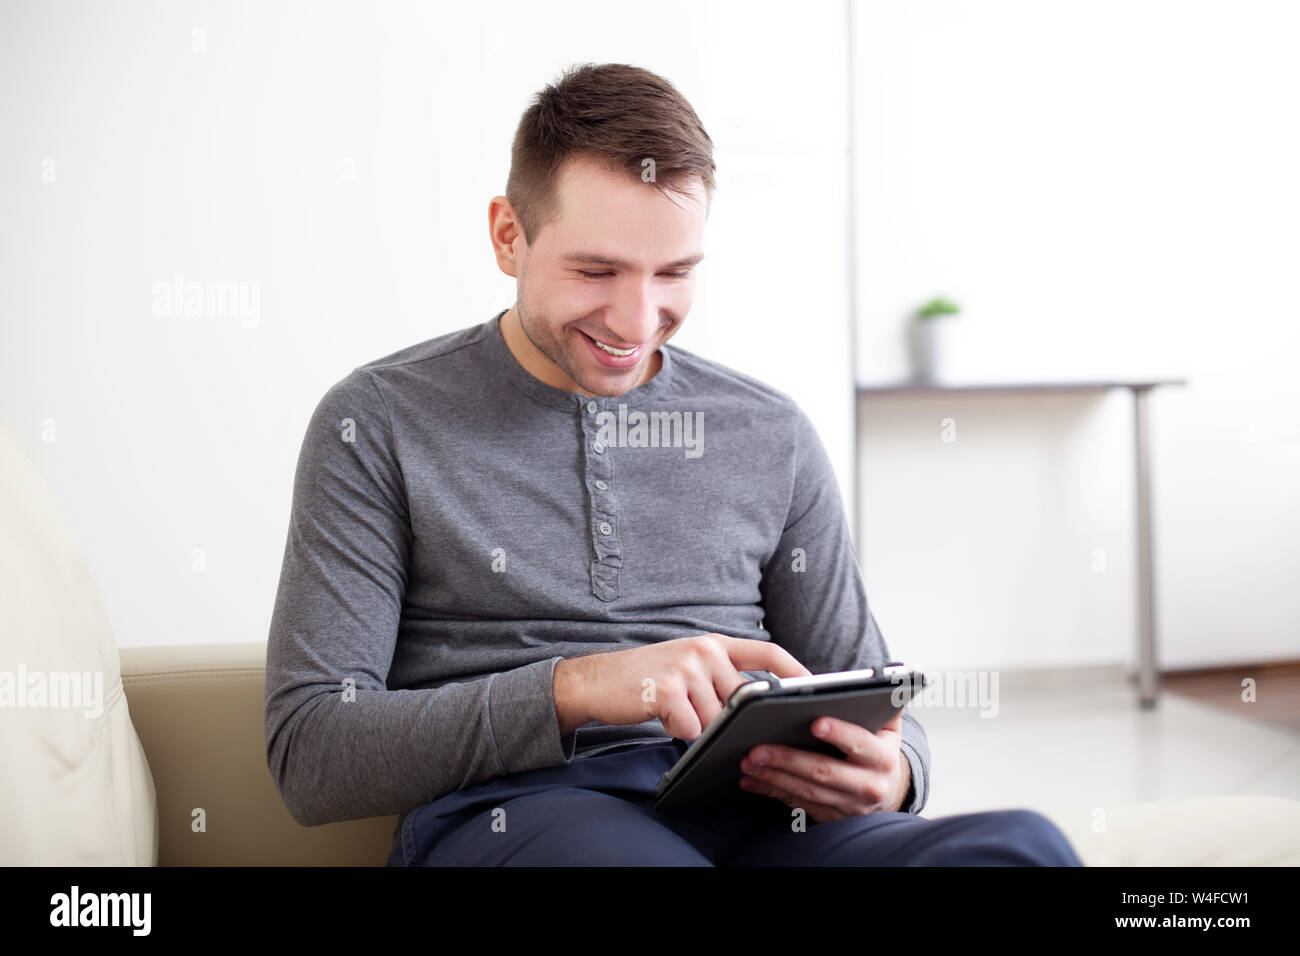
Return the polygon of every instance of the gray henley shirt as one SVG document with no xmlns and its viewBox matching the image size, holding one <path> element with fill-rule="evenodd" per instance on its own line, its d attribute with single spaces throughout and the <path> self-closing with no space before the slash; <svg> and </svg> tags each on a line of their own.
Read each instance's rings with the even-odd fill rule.
<svg viewBox="0 0 1300 956">
<path fill-rule="evenodd" d="M 878 666 L 892 659 L 869 608 L 832 467 L 812 422 L 789 396 L 764 383 L 677 347 L 664 345 L 659 373 L 621 396 L 589 398 L 544 384 L 519 365 L 501 335 L 498 314 L 485 323 L 434 338 L 361 366 L 328 390 L 310 419 L 297 464 L 287 540 L 268 640 L 265 721 L 268 767 L 291 816 L 305 826 L 409 811 L 444 794 L 499 775 L 558 765 L 625 743 L 670 740 L 659 719 L 621 727 L 592 720 L 562 738 L 553 693 L 553 670 L 559 660 L 710 632 L 778 643 L 814 673 Z M 925 731 L 905 709 L 900 743 L 913 777 L 903 811 L 919 813 L 928 800 L 930 754 Z"/>
</svg>

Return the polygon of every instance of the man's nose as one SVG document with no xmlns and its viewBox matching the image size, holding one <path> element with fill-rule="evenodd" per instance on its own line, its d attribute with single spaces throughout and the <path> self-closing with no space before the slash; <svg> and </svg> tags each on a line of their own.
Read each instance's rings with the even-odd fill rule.
<svg viewBox="0 0 1300 956">
<path fill-rule="evenodd" d="M 610 332 L 617 336 L 619 347 L 625 347 L 644 344 L 653 338 L 663 324 L 661 313 L 661 294 L 649 284 L 641 284 L 624 292 L 608 314 L 606 324 Z"/>
</svg>

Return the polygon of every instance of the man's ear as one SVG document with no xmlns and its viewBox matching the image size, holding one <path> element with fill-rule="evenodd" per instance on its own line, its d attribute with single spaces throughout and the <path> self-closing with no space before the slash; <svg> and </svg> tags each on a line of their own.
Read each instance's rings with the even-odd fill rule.
<svg viewBox="0 0 1300 956">
<path fill-rule="evenodd" d="M 526 253 L 527 245 L 519 219 L 510 201 L 504 196 L 496 196 L 490 201 L 488 210 L 490 239 L 498 265 L 503 273 L 516 279 L 520 277 L 521 269 L 521 251 Z"/>
</svg>

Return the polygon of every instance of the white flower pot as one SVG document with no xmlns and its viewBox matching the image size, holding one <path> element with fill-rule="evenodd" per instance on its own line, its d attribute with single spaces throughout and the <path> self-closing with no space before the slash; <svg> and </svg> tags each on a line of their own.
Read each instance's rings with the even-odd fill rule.
<svg viewBox="0 0 1300 956">
<path fill-rule="evenodd" d="M 913 353 L 916 378 L 928 381 L 954 381 L 957 376 L 958 349 L 956 340 L 961 316 L 951 314 L 913 320 Z"/>
</svg>

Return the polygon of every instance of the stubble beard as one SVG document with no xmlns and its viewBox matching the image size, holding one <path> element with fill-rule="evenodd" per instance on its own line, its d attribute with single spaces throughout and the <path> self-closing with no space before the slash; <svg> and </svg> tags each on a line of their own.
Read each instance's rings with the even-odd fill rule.
<svg viewBox="0 0 1300 956">
<path fill-rule="evenodd" d="M 586 379 L 586 373 L 579 360 L 566 350 L 563 340 L 557 337 L 553 342 L 540 341 L 529 327 L 530 323 L 526 318 L 526 304 L 521 294 L 516 304 L 516 311 L 520 326 L 533 346 L 564 372 L 570 380 L 586 393 L 597 395 L 604 394 Z M 635 382 L 639 383 L 644 377 L 646 366 L 652 351 L 644 355 L 637 365 L 624 371 L 625 376 L 635 372 Z M 538 327 L 546 330 L 554 327 L 544 321 Z M 585 348 L 579 343 L 578 348 Z M 626 388 L 636 387 L 632 385 Z"/>
</svg>

